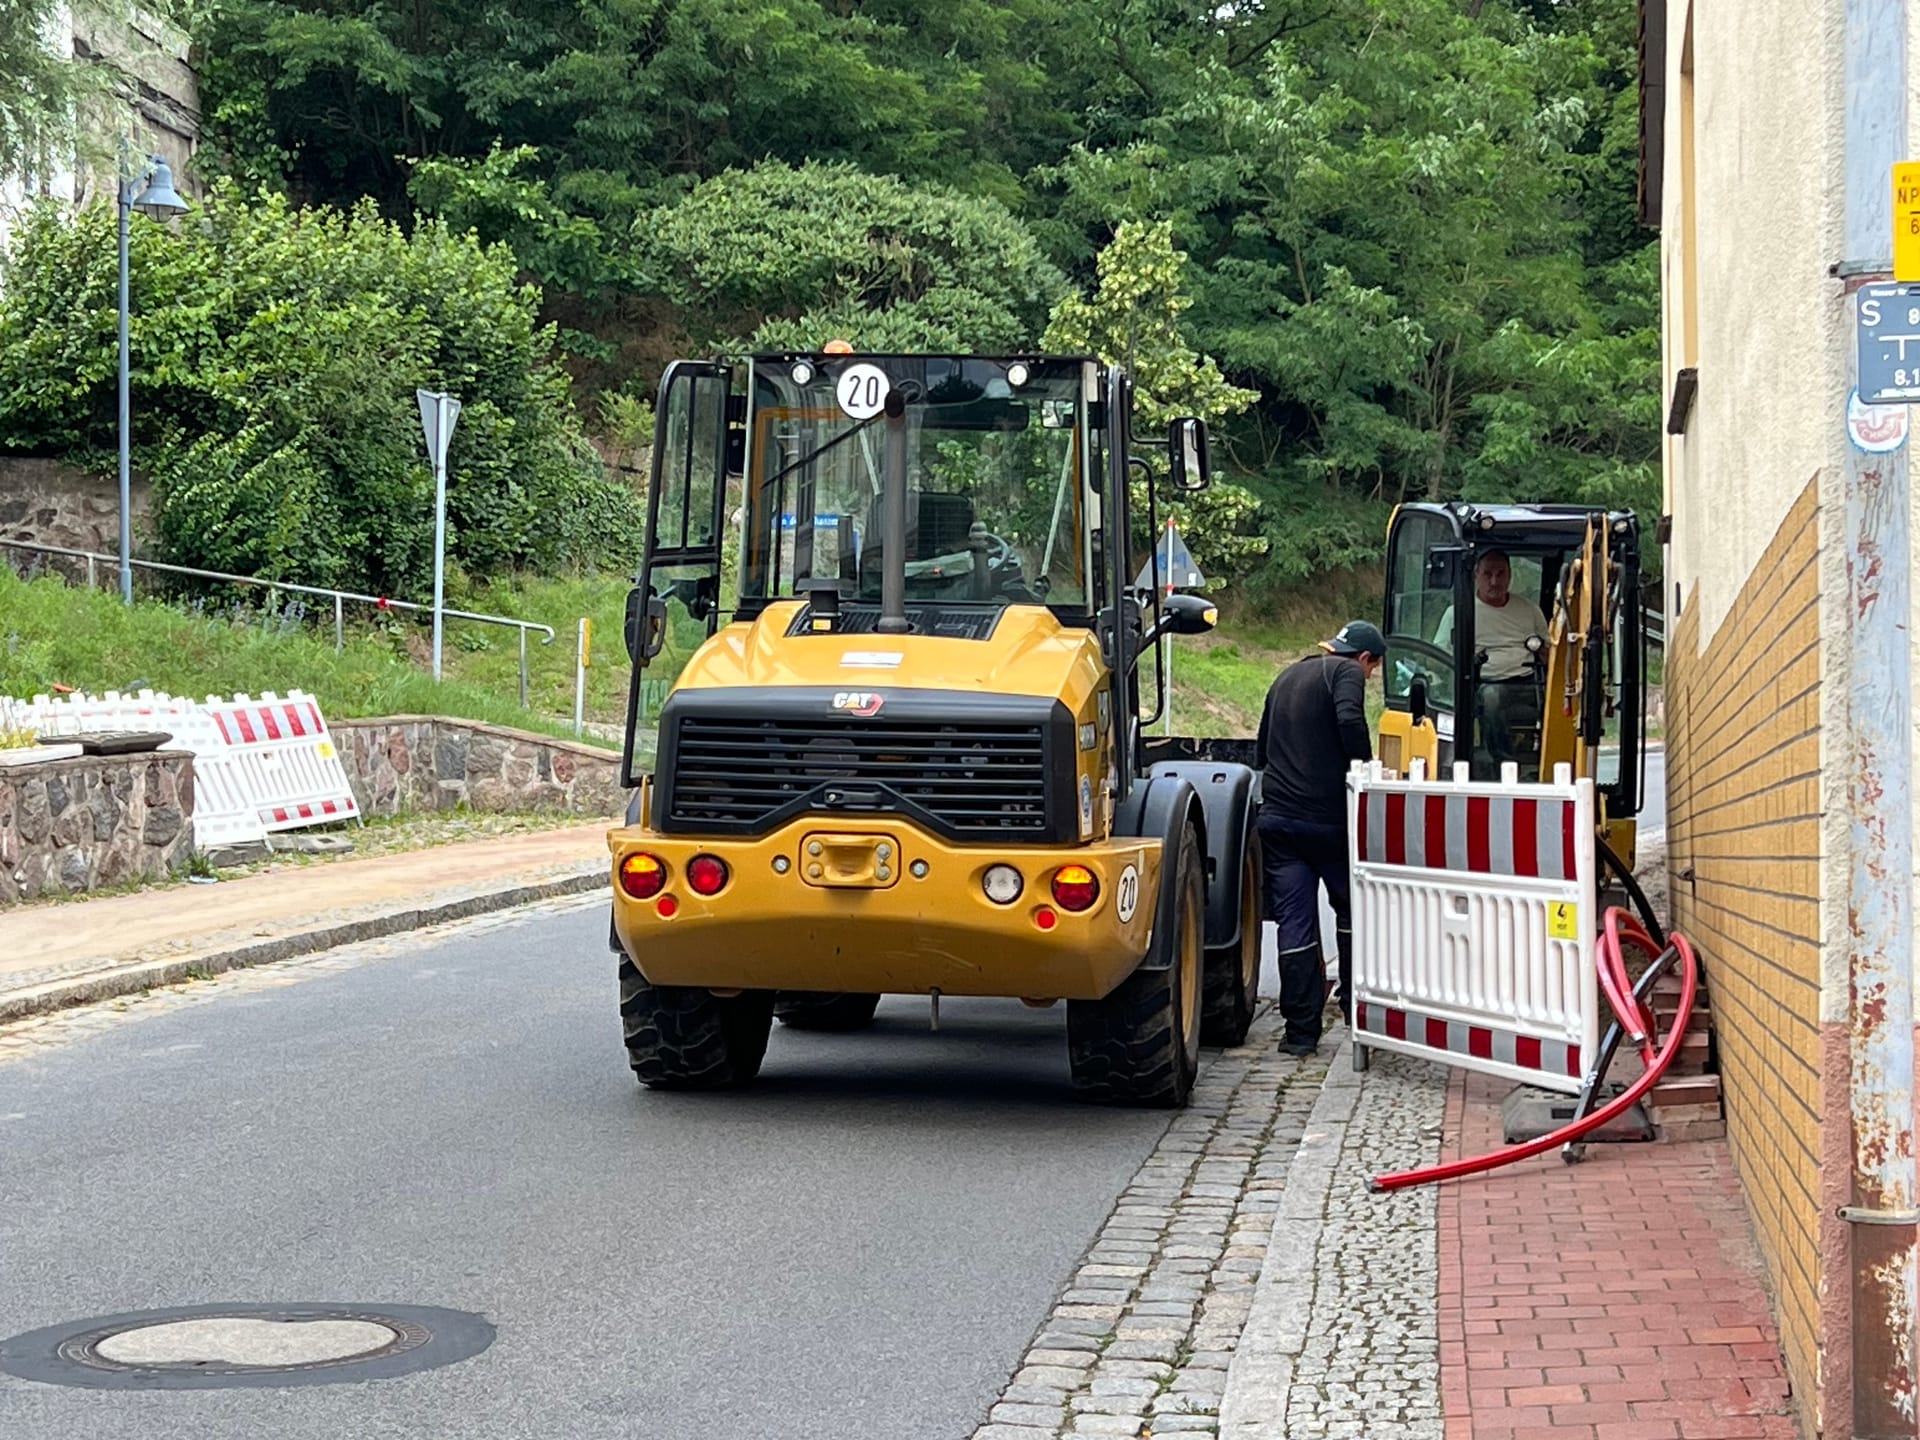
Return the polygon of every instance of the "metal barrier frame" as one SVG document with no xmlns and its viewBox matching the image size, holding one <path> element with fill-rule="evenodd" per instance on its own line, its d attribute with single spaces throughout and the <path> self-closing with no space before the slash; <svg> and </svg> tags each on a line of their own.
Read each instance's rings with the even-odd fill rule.
<svg viewBox="0 0 1920 1440">
<path fill-rule="evenodd" d="M 433 606 L 323 587 L 232 574 L 133 558 L 132 567 L 158 572 L 331 598 L 333 602 L 336 653 L 344 650 L 344 604 L 350 601 L 380 609 L 432 614 Z M 507 617 L 442 608 L 442 617 L 516 629 L 518 633 L 519 657 L 519 702 L 523 709 L 528 707 L 529 675 L 527 653 L 527 635 L 530 630 L 542 633 L 542 644 L 551 644 L 556 635 L 552 626 Z M 118 567 L 119 557 L 35 542 L 0 538 L 0 547 L 86 561 L 87 588 L 98 588 L 96 565 L 103 561 Z"/>
</svg>

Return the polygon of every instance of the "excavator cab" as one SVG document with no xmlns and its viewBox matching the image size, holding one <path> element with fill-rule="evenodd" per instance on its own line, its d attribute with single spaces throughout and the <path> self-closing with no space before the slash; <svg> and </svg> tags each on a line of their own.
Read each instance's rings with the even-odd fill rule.
<svg viewBox="0 0 1920 1440">
<path fill-rule="evenodd" d="M 1509 763 L 1524 782 L 1549 777 L 1560 763 L 1596 783 L 1604 839 L 1629 866 L 1643 787 L 1645 660 L 1639 590 L 1639 526 L 1634 514 L 1568 506 L 1484 506 L 1456 503 L 1401 505 L 1390 520 L 1383 630 L 1387 640 L 1385 699 L 1377 750 L 1386 767 L 1405 773 L 1417 759 L 1437 774 L 1464 760 L 1476 781 L 1498 781 Z"/>
</svg>

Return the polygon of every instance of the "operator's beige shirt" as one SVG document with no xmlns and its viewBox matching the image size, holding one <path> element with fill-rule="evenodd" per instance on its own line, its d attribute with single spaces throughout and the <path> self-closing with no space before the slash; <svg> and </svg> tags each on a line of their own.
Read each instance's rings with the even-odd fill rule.
<svg viewBox="0 0 1920 1440">
<path fill-rule="evenodd" d="M 1497 607 L 1475 598 L 1475 647 L 1487 653 L 1488 659 L 1482 674 L 1483 679 L 1497 681 L 1520 678 L 1530 674 L 1533 662 L 1526 648 L 1527 639 L 1537 634 L 1544 640 L 1547 634 L 1547 622 L 1539 607 L 1525 597 L 1510 593 L 1506 603 Z M 1436 643 L 1450 649 L 1452 641 L 1453 609 L 1448 607 L 1436 632 Z"/>
</svg>

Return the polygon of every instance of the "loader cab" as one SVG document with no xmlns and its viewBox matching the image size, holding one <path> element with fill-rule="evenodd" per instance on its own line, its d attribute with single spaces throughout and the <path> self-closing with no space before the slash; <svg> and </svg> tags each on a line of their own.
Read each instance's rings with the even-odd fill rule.
<svg viewBox="0 0 1920 1440">
<path fill-rule="evenodd" d="M 1515 764 L 1522 780 L 1536 780 L 1562 762 L 1595 779 L 1610 819 L 1626 820 L 1641 808 L 1646 673 L 1639 590 L 1638 523 L 1633 515 L 1554 506 L 1477 506 L 1454 503 L 1402 505 L 1390 520 L 1383 625 L 1388 646 L 1379 751 L 1388 768 L 1405 771 L 1416 758 L 1443 772 L 1465 760 L 1474 780 L 1499 780 L 1504 764 Z M 1512 640 L 1520 629 L 1538 629 L 1538 639 L 1521 650 Z M 1543 624 L 1523 627 L 1514 622 L 1536 610 Z M 1589 578 L 1584 557 L 1590 549 L 1600 558 Z"/>
<path fill-rule="evenodd" d="M 627 729 L 629 782 L 643 670 L 675 668 L 726 624 L 746 626 L 799 605 L 785 636 L 867 637 L 876 658 L 889 655 L 888 637 L 925 637 L 1013 645 L 1035 611 L 1098 635 L 1122 787 L 1139 771 L 1143 683 L 1151 719 L 1164 677 L 1140 671 L 1156 628 L 1182 634 L 1213 623 L 1192 606 L 1165 606 L 1131 586 L 1144 551 L 1133 554 L 1128 478 L 1144 463 L 1175 492 L 1204 489 L 1211 479 L 1206 428 L 1198 419 L 1176 420 L 1164 438 L 1132 434 L 1132 384 L 1124 369 L 1084 357 L 860 354 L 833 346 L 823 352 L 763 354 L 738 361 L 675 361 L 663 375 L 658 396 L 646 549 L 628 604 L 627 633 L 635 674 Z M 1157 519 L 1153 486 L 1147 486 L 1149 534 Z"/>
</svg>

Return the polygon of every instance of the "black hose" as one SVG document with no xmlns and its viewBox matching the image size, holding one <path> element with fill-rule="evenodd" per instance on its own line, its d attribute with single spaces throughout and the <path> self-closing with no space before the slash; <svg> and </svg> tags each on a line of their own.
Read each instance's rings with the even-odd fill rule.
<svg viewBox="0 0 1920 1440">
<path fill-rule="evenodd" d="M 1638 911 L 1641 921 L 1656 944 L 1665 949 L 1668 943 L 1666 933 L 1643 890 L 1621 857 L 1600 837 L 1596 835 L 1596 843 L 1600 859 L 1621 883 Z"/>
</svg>

